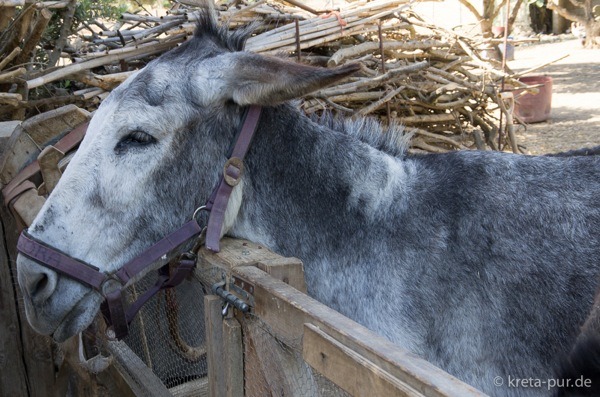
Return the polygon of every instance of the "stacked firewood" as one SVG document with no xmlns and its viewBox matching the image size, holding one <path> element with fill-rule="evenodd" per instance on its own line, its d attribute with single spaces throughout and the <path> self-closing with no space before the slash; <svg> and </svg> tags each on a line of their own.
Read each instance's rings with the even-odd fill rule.
<svg viewBox="0 0 600 397">
<path fill-rule="evenodd" d="M 316 10 L 299 1 L 267 0 L 253 1 L 243 0 L 217 5 L 220 20 L 234 28 L 254 22 L 257 32 L 248 40 L 246 48 L 254 52 L 292 57 L 298 61 L 328 67 L 357 62 L 363 66 L 361 72 L 341 84 L 321 90 L 305 98 L 301 107 L 308 113 L 330 110 L 349 116 L 373 115 L 388 123 L 404 123 L 413 133 L 412 148 L 436 152 L 465 148 L 500 149 L 504 146 L 516 151 L 517 147 L 512 130 L 512 105 L 510 95 L 500 94 L 503 86 L 516 88 L 524 86 L 502 70 L 499 64 L 483 58 L 477 42 L 470 38 L 427 23 L 410 9 L 409 0 L 356 1 L 332 10 Z M 69 102 L 93 110 L 111 90 L 152 59 L 183 42 L 193 33 L 199 13 L 195 0 L 176 2 L 166 15 L 158 17 L 145 12 L 123 14 L 120 20 L 109 27 L 106 22 L 97 21 L 81 25 L 76 36 L 72 36 L 53 49 L 39 48 L 38 42 L 53 12 L 66 12 L 75 1 L 26 3 L 20 8 L 15 8 L 12 0 L 0 0 L 0 12 L 10 16 L 0 19 L 0 119 L 19 119 Z M 53 62 L 47 66 L 31 63 L 37 52 L 46 51 Z M 60 54 L 60 66 L 53 66 L 58 60 Z"/>
</svg>

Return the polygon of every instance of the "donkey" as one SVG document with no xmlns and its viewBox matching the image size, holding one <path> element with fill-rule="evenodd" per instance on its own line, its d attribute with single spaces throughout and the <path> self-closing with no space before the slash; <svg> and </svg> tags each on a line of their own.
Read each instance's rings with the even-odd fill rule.
<svg viewBox="0 0 600 397">
<path fill-rule="evenodd" d="M 114 90 L 94 115 L 83 143 L 29 230 L 30 236 L 110 273 L 190 218 L 195 209 L 206 200 L 220 176 L 226 154 L 248 105 L 263 106 L 257 131 L 245 161 L 245 171 L 227 206 L 221 233 L 258 242 L 281 254 L 303 258 L 309 295 L 491 395 L 535 396 L 552 394 L 547 387 L 519 387 L 514 379 L 549 379 L 560 358 L 570 350 L 592 304 L 600 269 L 600 156 L 537 157 L 475 151 L 411 156 L 402 151 L 403 132 L 395 128 L 384 134 L 376 122 L 362 120 L 318 123 L 302 114 L 293 100 L 358 72 L 355 64 L 327 70 L 242 51 L 250 30 L 230 32 L 218 25 L 212 11 L 206 11 L 193 38 L 155 60 Z M 60 342 L 85 329 L 95 317 L 102 299 L 99 293 L 20 254 L 16 263 L 28 320 L 35 330 Z"/>
<path fill-rule="evenodd" d="M 555 397 L 591 397 L 600 395 L 600 290 L 598 288 L 593 306 L 585 322 L 582 326 L 579 334 L 571 351 L 567 357 L 559 363 L 556 374 L 556 379 L 562 381 L 556 391 Z"/>
</svg>

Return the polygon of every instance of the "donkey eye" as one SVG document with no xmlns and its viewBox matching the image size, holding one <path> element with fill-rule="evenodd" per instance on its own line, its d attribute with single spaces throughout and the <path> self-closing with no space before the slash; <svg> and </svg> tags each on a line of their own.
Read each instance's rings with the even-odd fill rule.
<svg viewBox="0 0 600 397">
<path fill-rule="evenodd" d="M 143 131 L 137 130 L 132 132 L 131 132 L 118 142 L 115 148 L 115 153 L 119 154 L 130 148 L 138 147 L 142 147 L 156 142 L 156 139 L 151 135 Z"/>
</svg>

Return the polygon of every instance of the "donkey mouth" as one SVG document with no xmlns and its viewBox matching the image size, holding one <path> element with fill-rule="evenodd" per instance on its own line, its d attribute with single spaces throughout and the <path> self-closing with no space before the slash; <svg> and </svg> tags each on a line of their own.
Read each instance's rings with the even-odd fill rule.
<svg viewBox="0 0 600 397">
<path fill-rule="evenodd" d="M 66 315 L 62 319 L 52 334 L 53 339 L 57 342 L 62 342 L 86 329 L 92 322 L 95 318 L 99 309 L 102 298 L 96 291 L 90 291 L 85 295 L 84 295 Z"/>
</svg>

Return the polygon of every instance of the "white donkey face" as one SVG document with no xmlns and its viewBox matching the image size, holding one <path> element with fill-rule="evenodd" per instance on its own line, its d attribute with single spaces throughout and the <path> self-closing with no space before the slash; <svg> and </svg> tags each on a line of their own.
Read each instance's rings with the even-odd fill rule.
<svg viewBox="0 0 600 397">
<path fill-rule="evenodd" d="M 186 152 L 186 141 L 192 136 L 187 115 L 196 113 L 160 75 L 160 67 L 153 67 L 140 73 L 121 86 L 103 104 L 93 117 L 82 145 L 52 194 L 29 229 L 33 236 L 73 257 L 94 265 L 104 272 L 113 271 L 150 243 L 155 241 L 184 219 L 178 213 L 186 211 L 191 214 L 197 198 L 191 188 L 186 198 L 183 193 L 171 188 L 173 183 L 162 184 L 160 178 L 178 178 L 165 167 L 172 166 L 172 159 L 192 155 Z M 102 297 L 87 287 L 23 257 L 18 257 L 18 278 L 23 291 L 26 312 L 31 325 L 40 333 L 53 334 L 57 340 L 62 340 L 85 327 L 94 317 Z M 182 196 L 172 198 L 180 208 L 170 206 L 156 194 L 164 189 L 169 189 L 174 194 Z M 146 79 L 152 80 L 153 91 L 144 89 Z M 191 169 L 190 161 L 181 164 Z"/>
<path fill-rule="evenodd" d="M 359 67 L 351 65 L 335 69 L 318 69 L 241 51 L 247 32 L 228 34 L 217 26 L 212 16 L 208 12 L 203 23 L 192 40 L 154 61 L 111 93 L 94 116 L 79 150 L 28 231 L 33 237 L 75 258 L 95 266 L 105 273 L 113 271 L 189 219 L 196 208 L 205 202 L 217 180 L 246 105 L 275 105 L 315 90 L 354 73 Z M 17 261 L 19 283 L 23 292 L 26 311 L 30 324 L 40 333 L 53 335 L 55 339 L 61 341 L 82 330 L 92 321 L 103 298 L 100 293 L 20 255 Z M 231 226 L 239 209 L 244 179 L 235 189 L 227 209 L 224 230 Z"/>
<path fill-rule="evenodd" d="M 193 78 L 179 65 L 159 60 L 129 79 L 111 94 L 94 115 L 82 144 L 53 192 L 28 230 L 32 236 L 73 257 L 98 267 L 103 272 L 114 271 L 147 247 L 189 219 L 195 208 L 206 200 L 224 160 L 230 137 L 235 131 L 236 121 L 241 113 L 241 107 L 223 115 L 224 100 L 220 93 L 225 91 L 218 83 L 223 81 L 219 75 L 224 68 L 219 63 L 228 61 L 222 55 L 194 62 L 197 73 Z M 86 327 L 93 319 L 103 298 L 100 293 L 20 255 L 17 262 L 19 283 L 22 288 L 27 316 L 34 329 L 43 334 L 51 334 L 58 340 L 63 340 Z M 210 125 L 219 125 L 228 130 L 222 135 Z M 239 202 L 230 212 L 239 209 Z"/>
</svg>

